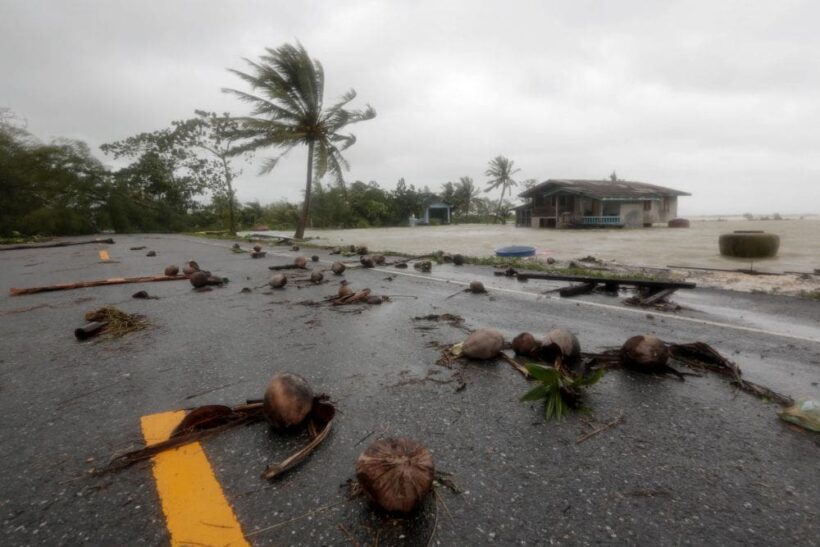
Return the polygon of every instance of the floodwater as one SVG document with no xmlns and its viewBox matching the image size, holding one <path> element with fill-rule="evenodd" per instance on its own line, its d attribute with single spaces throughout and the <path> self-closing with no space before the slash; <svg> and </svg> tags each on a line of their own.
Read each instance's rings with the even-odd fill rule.
<svg viewBox="0 0 820 547">
<path fill-rule="evenodd" d="M 723 257 L 719 254 L 718 237 L 736 230 L 761 230 L 779 235 L 781 240 L 779 252 L 775 258 L 755 261 L 754 268 L 763 271 L 781 272 L 786 271 L 811 272 L 820 266 L 820 218 L 812 217 L 801 219 L 760 221 L 737 220 L 692 220 L 689 229 L 673 229 L 665 227 L 633 229 L 561 230 L 516 227 L 512 225 L 465 224 L 461 225 L 337 230 L 307 230 L 306 237 L 318 238 L 317 243 L 325 245 L 366 245 L 373 251 L 394 251 L 412 254 L 419 254 L 440 250 L 474 256 L 493 256 L 497 248 L 510 245 L 529 245 L 536 247 L 538 256 L 569 260 L 591 255 L 599 259 L 613 260 L 625 265 L 656 267 L 687 266 L 734 269 L 749 267 L 750 261 Z"/>
</svg>

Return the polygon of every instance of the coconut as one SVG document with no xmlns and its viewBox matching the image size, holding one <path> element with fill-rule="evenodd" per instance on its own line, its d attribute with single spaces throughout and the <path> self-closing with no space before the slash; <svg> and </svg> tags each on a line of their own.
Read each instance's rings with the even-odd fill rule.
<svg viewBox="0 0 820 547">
<path fill-rule="evenodd" d="M 360 259 L 360 261 L 363 267 L 368 268 L 373 268 L 375 265 L 374 259 L 371 256 L 367 255 L 363 255 Z"/>
<path fill-rule="evenodd" d="M 299 256 L 295 258 L 293 263 L 296 268 L 300 268 L 304 269 L 306 267 L 307 259 L 303 256 Z"/>
<path fill-rule="evenodd" d="M 300 425 L 310 413 L 313 403 L 314 394 L 306 380 L 297 374 L 289 373 L 277 373 L 271 380 L 266 389 L 263 402 L 263 412 L 267 420 L 277 429 L 287 429 Z"/>
<path fill-rule="evenodd" d="M 314 262 L 318 262 L 319 260 L 319 259 L 318 255 L 312 255 L 311 257 L 311 261 Z"/>
<path fill-rule="evenodd" d="M 345 271 L 346 267 L 343 263 L 337 261 L 332 264 L 331 268 L 332 272 L 336 275 L 341 275 Z"/>
<path fill-rule="evenodd" d="M 200 270 L 198 263 L 194 261 L 188 261 L 183 268 L 183 273 L 186 275 L 190 275 Z"/>
<path fill-rule="evenodd" d="M 287 277 L 282 273 L 277 273 L 272 276 L 269 282 L 270 286 L 274 288 L 283 288 L 287 283 Z"/>
<path fill-rule="evenodd" d="M 254 245 L 253 249 L 255 252 L 259 252 L 263 250 L 262 249 L 261 245 L 257 245 L 259 244 L 255 245 Z"/>
<path fill-rule="evenodd" d="M 311 273 L 310 278 L 311 282 L 316 283 L 320 283 L 322 282 L 324 277 L 322 271 L 319 269 L 314 269 Z"/>
<path fill-rule="evenodd" d="M 198 288 L 203 287 L 208 284 L 209 276 L 206 272 L 196 271 L 192 274 L 191 273 L 190 281 L 193 287 Z"/>
<path fill-rule="evenodd" d="M 165 268 L 164 273 L 167 276 L 175 276 L 178 274 L 179 270 L 178 266 L 174 265 L 170 265 Z"/>
<path fill-rule="evenodd" d="M 448 253 L 445 253 L 441 255 L 441 258 L 444 263 L 450 263 L 453 261 L 453 257 L 452 255 Z"/>
<path fill-rule="evenodd" d="M 559 328 L 549 331 L 542 342 L 542 356 L 549 361 L 553 361 L 560 356 L 564 361 L 571 362 L 577 360 L 580 356 L 580 344 L 576 336 L 568 330 Z"/>
<path fill-rule="evenodd" d="M 372 305 L 379 305 L 383 303 L 384 299 L 382 296 L 376 295 L 372 295 L 367 298 L 366 303 Z"/>
<path fill-rule="evenodd" d="M 338 290 L 338 297 L 343 298 L 352 295 L 354 292 L 350 287 L 349 285 L 345 283 L 340 286 Z"/>
<path fill-rule="evenodd" d="M 420 442 L 405 438 L 388 438 L 379 440 L 370 445 L 359 457 L 356 464 L 356 476 L 360 485 L 377 506 L 387 511 L 410 513 L 431 490 L 435 471 L 432 454 Z"/>
<path fill-rule="evenodd" d="M 463 265 L 465 261 L 463 255 L 459 254 L 455 254 L 453 257 L 453 264 L 459 266 Z"/>
<path fill-rule="evenodd" d="M 541 343 L 535 339 L 535 338 L 530 332 L 523 332 L 514 338 L 512 342 L 512 348 L 517 355 L 532 356 L 537 354 L 541 347 Z"/>
<path fill-rule="evenodd" d="M 360 255 L 365 255 L 369 254 L 368 251 L 368 247 L 366 246 L 360 246 L 354 248 L 356 253 Z"/>
<path fill-rule="evenodd" d="M 647 371 L 651 371 L 666 366 L 669 356 L 669 351 L 664 342 L 655 336 L 651 335 L 639 335 L 630 338 L 624 343 L 621 349 L 621 354 L 625 364 Z"/>
<path fill-rule="evenodd" d="M 478 294 L 479 293 L 483 293 L 487 292 L 482 282 L 475 280 L 471 282 L 470 281 L 469 290 L 470 292 Z"/>
<path fill-rule="evenodd" d="M 462 351 L 465 356 L 475 359 L 491 359 L 496 357 L 501 351 L 504 345 L 504 339 L 502 334 L 498 330 L 486 328 L 488 329 L 480 329 L 474 332 L 463 342 Z"/>
<path fill-rule="evenodd" d="M 148 257 L 154 257 L 156 256 L 156 252 L 152 250 L 145 255 Z"/>
<path fill-rule="evenodd" d="M 372 255 L 372 258 L 375 263 L 376 264 L 380 264 L 378 265 L 384 264 L 385 260 L 386 260 L 384 255 L 380 254 L 376 254 Z"/>
<path fill-rule="evenodd" d="M 291 249 L 291 250 L 295 252 L 300 250 L 300 247 L 296 245 L 293 245 Z"/>
</svg>

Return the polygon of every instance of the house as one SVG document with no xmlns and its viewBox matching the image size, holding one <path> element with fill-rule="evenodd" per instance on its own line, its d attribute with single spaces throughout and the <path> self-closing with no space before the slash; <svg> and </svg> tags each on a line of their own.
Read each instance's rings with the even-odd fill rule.
<svg viewBox="0 0 820 547">
<path fill-rule="evenodd" d="M 618 227 L 648 227 L 655 223 L 665 223 L 677 216 L 677 197 L 692 195 L 681 191 L 641 182 L 618 180 L 578 180 L 550 179 L 518 194 L 528 201 L 515 209 L 517 226 L 556 228 Z"/>
<path fill-rule="evenodd" d="M 434 224 L 449 224 L 451 220 L 453 205 L 441 201 L 436 196 L 432 196 L 425 205 L 423 215 L 415 222 L 418 224 L 430 224 L 432 220 Z"/>
</svg>

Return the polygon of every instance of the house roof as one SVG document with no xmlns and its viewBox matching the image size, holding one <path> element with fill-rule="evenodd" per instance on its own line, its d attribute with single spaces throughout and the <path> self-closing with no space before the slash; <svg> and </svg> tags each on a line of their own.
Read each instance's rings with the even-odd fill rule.
<svg viewBox="0 0 820 547">
<path fill-rule="evenodd" d="M 648 199 L 669 196 L 687 196 L 692 194 L 678 190 L 641 182 L 619 180 L 615 181 L 607 180 L 587 180 L 549 179 L 519 194 L 519 197 L 532 197 L 539 194 L 549 195 L 561 191 L 580 195 L 596 199 L 612 198 L 623 199 Z"/>
</svg>

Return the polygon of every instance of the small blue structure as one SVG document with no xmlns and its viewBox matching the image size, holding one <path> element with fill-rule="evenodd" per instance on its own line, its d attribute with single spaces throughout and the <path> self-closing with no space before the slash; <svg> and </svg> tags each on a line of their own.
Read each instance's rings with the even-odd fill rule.
<svg viewBox="0 0 820 547">
<path fill-rule="evenodd" d="M 527 257 L 534 256 L 536 251 L 534 247 L 530 246 L 510 246 L 506 247 L 503 247 L 496 250 L 496 256 L 503 257 Z"/>
</svg>

